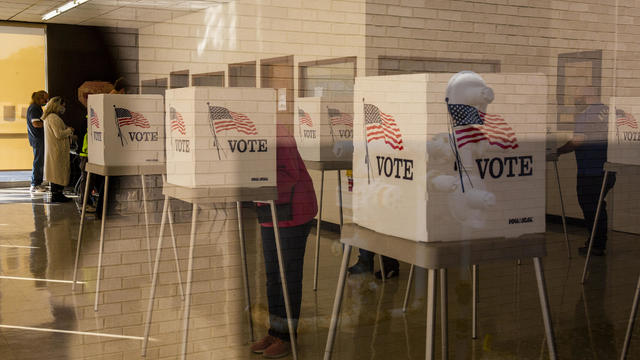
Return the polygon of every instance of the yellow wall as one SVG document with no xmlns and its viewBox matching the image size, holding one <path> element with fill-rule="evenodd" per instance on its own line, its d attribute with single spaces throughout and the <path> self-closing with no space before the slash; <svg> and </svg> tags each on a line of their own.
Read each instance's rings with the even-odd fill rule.
<svg viewBox="0 0 640 360">
<path fill-rule="evenodd" d="M 0 87 L 0 155 L 0 170 L 8 170 L 31 169 L 31 164 L 33 160 L 32 150 L 28 143 L 25 113 L 30 101 L 31 94 L 35 91 L 45 89 L 45 39 L 44 28 L 5 26 L 0 25 Z M 5 117 L 5 106 L 15 106 L 15 119 Z"/>
</svg>

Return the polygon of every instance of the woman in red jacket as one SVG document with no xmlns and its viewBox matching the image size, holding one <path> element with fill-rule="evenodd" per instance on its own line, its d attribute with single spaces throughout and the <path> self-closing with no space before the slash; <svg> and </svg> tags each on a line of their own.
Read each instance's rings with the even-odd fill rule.
<svg viewBox="0 0 640 360">
<path fill-rule="evenodd" d="M 277 129 L 277 179 L 278 199 L 276 203 L 278 210 L 278 221 L 282 254 L 294 327 L 294 332 L 297 327 L 301 307 L 303 263 L 307 239 L 310 231 L 312 220 L 317 212 L 317 202 L 311 178 L 298 152 L 295 140 L 284 126 L 279 125 Z M 277 358 L 287 356 L 291 350 L 290 338 L 277 256 L 274 233 L 268 205 L 258 203 L 267 281 L 267 291 L 270 320 L 270 328 L 267 336 L 250 346 L 253 353 L 262 353 L 265 358 Z"/>
</svg>

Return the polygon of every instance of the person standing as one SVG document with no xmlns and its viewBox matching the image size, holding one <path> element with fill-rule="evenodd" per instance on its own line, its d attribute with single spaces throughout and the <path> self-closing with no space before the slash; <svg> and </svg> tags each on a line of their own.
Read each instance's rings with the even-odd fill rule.
<svg viewBox="0 0 640 360">
<path fill-rule="evenodd" d="M 64 187 L 69 183 L 70 173 L 70 141 L 69 137 L 73 135 L 74 129 L 65 125 L 61 117 L 65 110 L 65 101 L 60 97 L 53 97 L 47 104 L 44 109 L 43 117 L 45 133 L 45 155 L 44 178 L 51 183 L 51 202 L 67 202 L 72 200 L 63 195 Z"/>
<path fill-rule="evenodd" d="M 296 142 L 284 126 L 277 126 L 277 179 L 278 201 L 276 201 L 281 248 L 294 328 L 296 332 L 300 313 L 302 297 L 302 278 L 305 249 L 313 218 L 317 213 L 317 201 L 311 178 L 297 149 Z M 291 351 L 290 336 L 281 280 L 270 207 L 266 204 L 258 204 L 258 218 L 260 223 L 267 282 L 267 291 L 270 326 L 267 336 L 250 346 L 252 352 L 261 354 L 266 358 L 279 358 L 288 355 Z"/>
<path fill-rule="evenodd" d="M 46 188 L 42 185 L 43 179 L 43 173 L 45 146 L 43 123 L 41 119 L 43 114 L 42 107 L 47 103 L 49 96 L 46 91 L 40 90 L 32 94 L 30 106 L 27 111 L 27 126 L 29 143 L 33 150 L 34 160 L 33 159 L 30 192 L 45 192 Z"/>
<path fill-rule="evenodd" d="M 575 117 L 575 127 L 572 139 L 556 150 L 559 155 L 575 151 L 577 167 L 577 195 L 579 204 L 582 210 L 588 231 L 592 231 L 599 198 L 604 176 L 604 164 L 607 159 L 607 143 L 609 107 L 601 103 L 594 87 L 581 88 L 575 101 L 576 108 L 579 112 Z M 604 198 L 615 183 L 616 177 L 615 173 L 610 173 L 604 188 L 603 200 L 595 234 L 593 240 L 592 254 L 596 256 L 605 256 L 607 237 L 607 213 Z M 579 250 L 579 254 L 585 257 L 588 251 L 589 239 Z"/>
</svg>

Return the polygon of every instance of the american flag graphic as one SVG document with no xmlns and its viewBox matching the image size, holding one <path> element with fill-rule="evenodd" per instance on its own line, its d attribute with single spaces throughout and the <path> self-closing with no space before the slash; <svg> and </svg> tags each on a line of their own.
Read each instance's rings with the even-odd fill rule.
<svg viewBox="0 0 640 360">
<path fill-rule="evenodd" d="M 621 126 L 627 126 L 631 128 L 636 129 L 638 128 L 638 123 L 634 116 L 631 114 L 619 109 L 617 109 L 616 112 L 616 126 L 617 128 Z"/>
<path fill-rule="evenodd" d="M 488 141 L 490 145 L 494 145 L 506 149 L 514 149 L 518 148 L 517 138 L 513 130 L 503 118 L 499 115 L 487 114 L 470 105 L 454 104 L 448 104 L 449 112 L 453 119 L 453 125 L 455 132 L 455 136 L 458 148 L 462 148 L 465 145 L 482 141 Z"/>
<path fill-rule="evenodd" d="M 148 120 L 141 114 L 136 112 L 133 112 L 125 108 L 117 108 L 116 106 L 115 111 L 116 117 L 118 122 L 118 126 L 121 127 L 130 125 L 134 125 L 138 127 L 145 128 L 150 128 L 150 124 Z"/>
<path fill-rule="evenodd" d="M 343 125 L 350 127 L 353 127 L 353 118 L 351 115 L 343 113 L 339 110 L 334 108 L 328 108 L 328 112 L 330 120 L 332 126 Z"/>
<path fill-rule="evenodd" d="M 226 108 L 218 106 L 211 106 L 210 104 L 209 108 L 211 119 L 213 122 L 215 130 L 220 132 L 234 129 L 239 132 L 249 135 L 257 135 L 258 133 L 255 124 L 251 121 L 249 117 L 241 113 L 232 112 Z"/>
<path fill-rule="evenodd" d="M 174 107 L 170 107 L 170 120 L 171 132 L 176 131 L 180 133 L 182 135 L 186 135 L 186 129 L 184 121 L 182 116 Z"/>
<path fill-rule="evenodd" d="M 364 111 L 366 134 L 367 143 L 376 140 L 384 140 L 385 143 L 395 150 L 404 150 L 402 136 L 393 116 L 381 112 L 377 106 L 370 104 L 364 104 Z"/>
<path fill-rule="evenodd" d="M 91 125 L 97 127 L 95 128 L 100 128 L 99 124 L 100 124 L 99 120 L 96 113 L 93 108 L 90 108 L 90 123 Z"/>
<path fill-rule="evenodd" d="M 309 127 L 313 127 L 313 123 L 311 118 L 309 114 L 304 111 L 303 109 L 299 108 L 299 117 L 300 125 L 305 125 Z"/>
</svg>

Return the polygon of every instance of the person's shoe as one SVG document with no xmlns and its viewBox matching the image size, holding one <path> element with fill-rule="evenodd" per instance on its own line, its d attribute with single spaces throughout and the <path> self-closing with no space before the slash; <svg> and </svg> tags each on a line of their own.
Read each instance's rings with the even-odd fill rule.
<svg viewBox="0 0 640 360">
<path fill-rule="evenodd" d="M 96 211 L 96 210 L 95 206 L 88 204 L 87 203 L 85 210 L 86 213 L 95 213 Z"/>
<path fill-rule="evenodd" d="M 389 279 L 400 276 L 399 275 L 399 269 L 385 269 L 385 279 Z M 374 276 L 378 279 L 382 279 L 382 275 L 381 271 L 377 271 Z"/>
<path fill-rule="evenodd" d="M 264 350 L 262 354 L 264 358 L 272 359 L 283 358 L 291 353 L 291 344 L 276 337 L 275 340 L 269 347 Z"/>
<path fill-rule="evenodd" d="M 250 349 L 253 353 L 260 354 L 261 354 L 278 339 L 270 335 L 268 335 L 263 338 L 257 342 L 253 343 L 250 347 Z"/>
<path fill-rule="evenodd" d="M 347 269 L 348 273 L 353 275 L 365 273 L 373 273 L 373 261 L 366 261 L 359 257 L 357 263 Z"/>
<path fill-rule="evenodd" d="M 30 188 L 30 192 L 33 193 L 40 193 L 48 191 L 46 190 L 48 189 L 44 186 L 40 185 L 35 186 L 31 185 Z"/>
<path fill-rule="evenodd" d="M 605 249 L 593 247 L 591 251 L 591 255 L 596 256 L 604 256 L 607 254 L 606 253 Z M 578 250 L 580 256 L 586 257 L 588 253 L 588 246 L 583 246 L 585 247 L 580 247 Z"/>
</svg>

